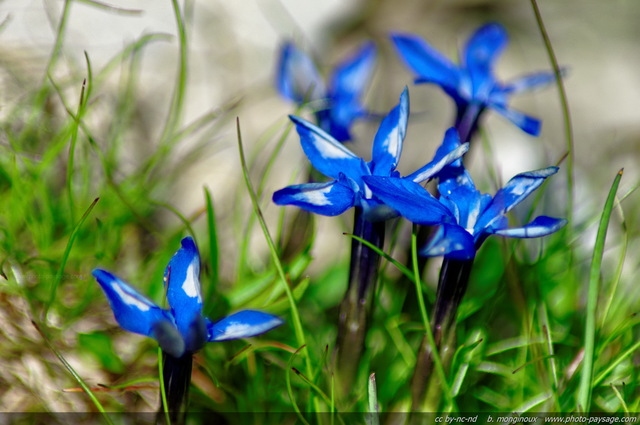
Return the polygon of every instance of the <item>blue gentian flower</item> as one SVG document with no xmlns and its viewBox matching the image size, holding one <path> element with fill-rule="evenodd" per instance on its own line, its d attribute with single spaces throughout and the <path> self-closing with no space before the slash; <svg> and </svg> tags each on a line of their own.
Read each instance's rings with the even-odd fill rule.
<svg viewBox="0 0 640 425">
<path fill-rule="evenodd" d="M 300 137 L 303 150 L 314 167 L 332 180 L 327 182 L 295 185 L 276 191 L 273 196 L 273 201 L 279 205 L 294 205 L 311 212 L 329 216 L 339 215 L 352 207 L 361 207 L 368 221 L 379 221 L 397 215 L 371 193 L 363 178 L 370 175 L 393 177 L 401 177 L 396 168 L 399 160 L 406 131 L 409 112 L 409 98 L 408 91 L 405 87 L 399 102 L 382 121 L 373 142 L 372 159 L 369 163 L 357 156 L 322 129 L 298 117 L 289 116 L 295 124 Z M 422 182 L 437 174 L 443 167 L 462 156 L 468 149 L 468 144 L 454 146 L 452 143 L 447 143 L 446 148 L 440 148 L 432 161 L 405 178 L 413 182 Z M 450 130 L 445 136 L 445 140 L 454 134 Z"/>
<path fill-rule="evenodd" d="M 373 193 L 387 205 L 409 220 L 417 224 L 440 226 L 431 240 L 420 252 L 423 256 L 443 256 L 447 258 L 459 260 L 471 260 L 476 256 L 476 252 L 489 235 L 495 234 L 508 237 L 525 238 L 541 237 L 555 232 L 566 224 L 567 220 L 543 216 L 536 217 L 531 223 L 519 228 L 509 228 L 506 214 L 542 184 L 545 179 L 558 171 L 558 167 L 551 167 L 519 174 L 512 178 L 493 198 L 487 194 L 482 194 L 476 189 L 472 179 L 459 159 L 441 172 L 438 188 L 441 198 L 437 199 L 421 186 L 411 180 L 392 177 L 366 176 L 364 180 Z M 460 142 L 451 137 L 448 142 L 455 144 Z M 442 149 L 451 149 L 443 145 Z"/>
<path fill-rule="evenodd" d="M 415 83 L 431 83 L 439 85 L 456 103 L 458 111 L 456 127 L 465 126 L 475 126 L 479 115 L 486 108 L 494 109 L 530 135 L 539 135 L 541 125 L 539 120 L 509 108 L 508 103 L 509 96 L 552 82 L 554 78 L 553 72 L 540 72 L 525 76 L 503 84 L 494 77 L 494 65 L 508 42 L 506 30 L 498 23 L 491 23 L 478 29 L 467 42 L 462 53 L 460 65 L 456 65 L 420 38 L 410 34 L 393 34 L 391 38 L 402 59 L 417 76 Z M 467 134 L 472 133 L 472 128 L 468 128 Z M 463 124 L 462 120 L 468 120 L 468 124 Z M 469 140 L 463 135 L 463 140 Z"/>
<path fill-rule="evenodd" d="M 240 311 L 215 322 L 211 321 L 202 315 L 202 299 L 199 278 L 200 265 L 199 252 L 192 238 L 187 236 L 181 243 L 181 247 L 171 259 L 166 269 L 164 277 L 167 298 L 170 308 L 166 310 L 158 306 L 123 281 L 109 272 L 99 269 L 93 270 L 93 275 L 101 286 L 108 299 L 116 320 L 123 329 L 156 339 L 163 351 L 177 358 L 186 353 L 192 353 L 200 349 L 207 342 L 220 341 L 251 337 L 262 334 L 284 323 L 280 318 L 263 312 L 248 310 Z"/>
<path fill-rule="evenodd" d="M 290 42 L 284 44 L 281 50 L 276 80 L 277 89 L 282 96 L 300 105 L 309 102 L 315 104 L 317 124 L 336 139 L 341 142 L 351 140 L 350 129 L 355 120 L 369 114 L 361 104 L 361 99 L 371 77 L 376 56 L 376 51 L 373 43 L 367 43 L 354 54 L 338 65 L 331 75 L 327 85 L 324 81 L 310 57 Z"/>
</svg>

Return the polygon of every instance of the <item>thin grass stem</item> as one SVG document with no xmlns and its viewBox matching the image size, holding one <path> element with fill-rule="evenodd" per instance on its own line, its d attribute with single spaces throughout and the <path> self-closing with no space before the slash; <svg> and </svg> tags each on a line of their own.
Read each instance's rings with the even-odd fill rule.
<svg viewBox="0 0 640 425">
<path fill-rule="evenodd" d="M 310 425 L 308 421 L 304 417 L 300 409 L 297 404 L 291 383 L 291 373 L 293 361 L 298 353 L 306 347 L 301 345 L 292 355 L 287 364 L 287 368 L 285 376 L 287 391 L 293 408 L 301 422 L 306 425 Z"/>
<path fill-rule="evenodd" d="M 447 407 L 446 411 L 457 411 L 457 409 L 451 390 L 444 367 L 437 343 L 436 343 L 429 319 L 424 300 L 418 262 L 417 249 L 417 236 L 415 228 L 411 240 L 411 251 L 416 295 L 425 332 L 426 341 L 430 352 L 424 349 L 423 355 L 418 357 L 416 367 L 416 373 L 418 373 L 419 363 L 425 360 L 433 363 L 436 373 L 439 379 L 443 394 L 447 403 Z M 423 351 L 422 347 L 425 345 L 423 340 L 420 351 Z M 427 380 L 421 385 L 428 385 Z M 413 406 L 415 410 L 419 406 Z M 416 379 L 414 374 L 414 380 Z"/>
<path fill-rule="evenodd" d="M 171 421 L 169 413 L 165 386 L 164 381 L 163 363 L 162 356 L 162 350 L 159 346 L 157 350 L 158 356 L 158 371 L 161 402 L 161 410 L 163 411 L 165 420 L 167 425 L 171 425 Z"/>
<path fill-rule="evenodd" d="M 343 235 L 348 236 L 359 241 L 361 243 L 367 246 L 367 247 L 375 252 L 397 268 L 400 272 L 412 282 L 414 281 L 414 273 L 407 267 L 392 257 L 380 248 L 368 241 L 359 236 L 353 234 L 347 233 L 343 233 Z"/>
<path fill-rule="evenodd" d="M 211 278 L 214 285 L 218 284 L 219 278 L 219 252 L 215 211 L 212 197 L 209 190 L 206 186 L 204 189 L 205 195 L 209 243 L 209 264 L 211 268 Z"/>
<path fill-rule="evenodd" d="M 537 24 L 544 42 L 545 48 L 552 66 L 558 90 L 561 105 L 564 124 L 564 129 L 567 152 L 567 189 L 568 193 L 567 208 L 567 219 L 570 224 L 573 217 L 574 169 L 574 159 L 575 155 L 573 131 L 572 127 L 571 116 L 561 70 L 548 34 L 536 0 L 530 0 Z"/>
<path fill-rule="evenodd" d="M 250 179 L 246 163 L 243 146 L 239 119 L 237 119 L 237 132 L 239 153 L 244 180 L 252 202 L 254 210 L 264 234 L 275 267 L 279 276 L 289 302 L 293 325 L 297 342 L 299 347 L 306 347 L 306 340 L 295 299 L 292 291 L 289 285 L 281 263 L 274 243 L 259 205 L 257 197 Z M 306 375 L 312 376 L 312 369 L 308 351 L 305 353 Z"/>
</svg>

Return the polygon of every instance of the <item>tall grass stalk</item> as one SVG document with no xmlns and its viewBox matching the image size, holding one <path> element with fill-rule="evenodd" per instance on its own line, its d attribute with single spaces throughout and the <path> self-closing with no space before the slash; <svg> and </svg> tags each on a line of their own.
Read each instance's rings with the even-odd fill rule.
<svg viewBox="0 0 640 425">
<path fill-rule="evenodd" d="M 599 300 L 599 291 L 602 268 L 602 261 L 609 222 L 613 208 L 616 195 L 623 172 L 621 169 L 616 176 L 610 190 L 606 201 L 604 207 L 599 225 L 595 243 L 590 271 L 587 297 L 586 316 L 584 340 L 584 356 L 579 387 L 577 396 L 578 410 L 589 413 L 591 405 L 591 396 L 594 385 L 593 379 L 594 369 L 594 361 L 596 330 L 596 312 Z"/>
<path fill-rule="evenodd" d="M 259 205 L 258 200 L 251 181 L 245 158 L 243 146 L 239 118 L 236 122 L 237 126 L 237 137 L 241 166 L 245 183 L 251 199 L 252 204 L 268 245 L 271 256 L 287 298 L 289 302 L 292 323 L 299 349 L 307 346 L 304 330 L 300 318 L 295 298 L 291 289 L 279 258 L 277 249 L 274 243 Z M 313 376 L 312 367 L 308 349 L 305 349 L 305 368 L 307 376 Z"/>
<path fill-rule="evenodd" d="M 567 151 L 567 213 L 566 217 L 569 223 L 573 223 L 573 218 L 574 204 L 573 200 L 574 194 L 574 169 L 575 155 L 574 140 L 571 116 L 568 100 L 562 76 L 562 72 L 557 59 L 549 36 L 536 0 L 530 0 L 535 17 L 537 25 L 540 31 L 554 73 L 559 96 L 560 100 L 564 125 L 564 132 Z M 570 229 L 569 225 L 566 229 Z"/>
</svg>

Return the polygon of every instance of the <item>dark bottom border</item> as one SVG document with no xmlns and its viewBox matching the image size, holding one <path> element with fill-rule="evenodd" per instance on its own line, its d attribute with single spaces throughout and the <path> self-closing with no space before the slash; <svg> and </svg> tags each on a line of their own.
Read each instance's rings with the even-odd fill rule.
<svg viewBox="0 0 640 425">
<path fill-rule="evenodd" d="M 541 425 L 566 424 L 604 424 L 640 424 L 640 412 L 625 414 L 615 414 L 593 413 L 586 415 L 567 413 L 534 413 L 518 415 L 510 413 L 490 412 L 475 413 L 471 412 L 450 414 L 428 413 L 382 413 L 376 416 L 365 413 L 332 414 L 328 413 L 305 413 L 301 417 L 293 412 L 253 412 L 249 413 L 225 412 L 188 412 L 186 420 L 187 425 L 205 424 L 226 425 L 242 425 L 246 424 L 275 425 L 303 424 L 316 425 L 349 425 L 353 424 L 374 425 L 438 425 L 477 424 L 500 425 L 532 424 Z M 48 425 L 103 424 L 111 422 L 115 425 L 142 424 L 164 424 L 164 416 L 159 418 L 156 413 L 107 413 L 108 419 L 101 413 L 0 413 L 0 425 L 10 424 L 25 425 Z"/>
</svg>

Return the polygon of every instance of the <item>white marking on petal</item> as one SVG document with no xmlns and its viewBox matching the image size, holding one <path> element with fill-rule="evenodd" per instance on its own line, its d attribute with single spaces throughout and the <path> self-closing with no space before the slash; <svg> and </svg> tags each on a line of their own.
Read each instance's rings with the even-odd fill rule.
<svg viewBox="0 0 640 425">
<path fill-rule="evenodd" d="M 313 205 L 320 206 L 328 205 L 332 205 L 332 203 L 326 195 L 330 192 L 333 186 L 328 186 L 324 188 L 306 192 L 302 192 L 294 196 L 299 200 L 307 202 Z"/>
<path fill-rule="evenodd" d="M 367 199 L 371 199 L 373 198 L 373 194 L 370 188 L 365 184 L 364 185 L 364 198 Z"/>
<path fill-rule="evenodd" d="M 193 298 L 197 297 L 201 301 L 200 286 L 198 275 L 198 267 L 197 260 L 191 262 L 187 269 L 185 279 L 182 285 L 182 289 L 187 296 Z"/>
<path fill-rule="evenodd" d="M 148 311 L 151 307 L 148 302 L 140 299 L 126 291 L 125 289 L 118 285 L 111 285 L 113 289 L 118 295 L 125 304 L 136 307 L 141 311 Z"/>
<path fill-rule="evenodd" d="M 465 230 L 471 234 L 472 235 L 474 235 L 474 228 L 478 218 L 480 211 L 480 204 L 478 201 L 475 206 L 472 210 L 469 211 L 469 214 L 467 218 L 467 221 Z"/>
<path fill-rule="evenodd" d="M 251 328 L 251 326 L 247 324 L 239 323 L 232 323 L 225 329 L 223 334 L 225 338 L 235 338 L 240 337 L 246 334 L 247 330 Z"/>
<path fill-rule="evenodd" d="M 399 129 L 397 125 L 388 135 L 385 142 L 385 148 L 388 152 L 393 158 L 398 158 L 398 149 L 400 144 L 396 142 L 399 138 Z"/>
<path fill-rule="evenodd" d="M 340 145 L 336 145 L 336 144 L 325 141 L 319 141 L 314 144 L 319 153 L 325 158 L 330 159 L 341 159 L 352 158 L 355 156 L 349 151 Z"/>
<path fill-rule="evenodd" d="M 216 339 L 235 339 L 244 338 L 259 334 L 264 330 L 269 329 L 277 323 L 281 323 L 278 319 L 274 319 L 267 322 L 256 325 L 252 325 L 239 322 L 232 322 L 224 329 L 223 333 L 217 336 Z"/>
<path fill-rule="evenodd" d="M 531 186 L 531 182 L 527 179 L 522 179 L 514 186 L 510 189 L 510 193 L 516 196 L 519 196 L 525 193 L 527 189 Z"/>
</svg>

